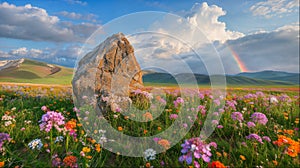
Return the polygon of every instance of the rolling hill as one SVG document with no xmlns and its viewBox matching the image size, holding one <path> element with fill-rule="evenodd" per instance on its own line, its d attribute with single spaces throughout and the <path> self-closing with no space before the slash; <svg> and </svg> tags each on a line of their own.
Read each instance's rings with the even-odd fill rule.
<svg viewBox="0 0 300 168">
<path fill-rule="evenodd" d="M 241 76 L 251 78 L 267 80 L 278 81 L 284 81 L 293 83 L 298 84 L 299 84 L 299 73 L 291 73 L 279 71 L 265 70 L 267 71 L 255 72 L 245 72 L 237 74 L 236 76 Z"/>
<path fill-rule="evenodd" d="M 72 79 L 73 73 L 73 69 L 57 65 L 48 64 L 46 63 L 28 59 L 20 59 L 18 60 L 12 60 L 0 61 L 0 82 L 28 83 L 47 84 L 57 84 L 70 85 Z M 299 85 L 299 73 L 292 73 L 276 71 L 262 71 L 260 72 L 252 72 L 242 73 L 235 75 L 226 75 L 226 79 L 227 85 L 260 85 L 264 86 L 269 85 Z M 143 72 L 143 82 L 148 85 L 154 84 L 159 85 L 177 85 L 176 79 L 180 81 L 185 84 L 191 84 L 191 80 L 192 81 L 196 80 L 198 85 L 210 85 L 210 79 L 218 76 L 216 75 L 211 76 L 200 74 L 191 74 L 185 73 L 177 74 L 173 76 L 170 74 L 162 72 L 156 72 L 152 70 L 148 70 Z"/>
<path fill-rule="evenodd" d="M 14 60 L 0 61 L 0 82 L 7 82 L 24 83 L 28 83 L 51 84 L 60 84 L 67 85 L 71 84 L 71 80 L 73 75 L 73 70 L 72 68 L 68 68 L 61 66 L 49 64 L 28 59 L 21 59 L 19 60 Z"/>
<path fill-rule="evenodd" d="M 173 76 L 171 74 L 163 73 L 150 73 L 143 75 L 143 82 L 148 83 L 160 83 L 176 85 L 177 83 L 176 79 L 181 82 L 187 84 L 191 83 L 191 81 L 196 81 L 200 85 L 210 85 L 210 78 L 214 78 L 219 76 L 215 75 L 209 76 L 208 75 L 198 74 L 177 74 Z M 227 85 L 298 85 L 292 82 L 267 80 L 262 79 L 252 78 L 242 76 L 230 75 L 226 75 L 226 79 Z"/>
</svg>

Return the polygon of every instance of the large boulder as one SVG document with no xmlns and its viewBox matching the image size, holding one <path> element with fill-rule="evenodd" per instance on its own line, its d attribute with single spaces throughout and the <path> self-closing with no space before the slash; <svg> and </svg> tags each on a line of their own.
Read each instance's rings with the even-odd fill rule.
<svg viewBox="0 0 300 168">
<path fill-rule="evenodd" d="M 131 101 L 128 94 L 134 89 L 137 89 L 143 87 L 142 76 L 142 72 L 134 54 L 134 49 L 122 32 L 111 36 L 82 58 L 78 64 L 77 69 L 72 82 L 74 95 L 78 105 L 82 106 L 85 101 L 79 101 L 82 97 L 91 96 L 95 94 L 98 98 L 97 103 L 103 113 L 108 109 L 114 111 L 129 108 Z"/>
</svg>

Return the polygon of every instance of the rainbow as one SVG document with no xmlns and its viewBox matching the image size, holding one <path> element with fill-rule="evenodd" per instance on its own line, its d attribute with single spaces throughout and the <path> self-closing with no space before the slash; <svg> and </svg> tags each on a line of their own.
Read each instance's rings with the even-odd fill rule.
<svg viewBox="0 0 300 168">
<path fill-rule="evenodd" d="M 248 70 L 244 63 L 242 61 L 239 56 L 233 49 L 230 45 L 227 44 L 228 47 L 231 53 L 239 68 L 241 72 L 247 72 Z"/>
</svg>

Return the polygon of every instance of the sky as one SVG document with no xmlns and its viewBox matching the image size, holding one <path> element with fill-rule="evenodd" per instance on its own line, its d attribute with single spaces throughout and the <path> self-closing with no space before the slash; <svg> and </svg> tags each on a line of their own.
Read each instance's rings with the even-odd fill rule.
<svg viewBox="0 0 300 168">
<path fill-rule="evenodd" d="M 271 70 L 291 72 L 299 72 L 299 0 L 212 0 L 208 1 L 196 0 L 185 1 L 179 0 L 150 1 L 140 0 L 105 1 L 65 0 L 52 1 L 48 0 L 36 0 L 26 1 L 22 0 L 6 1 L 0 0 L 0 60 L 28 58 L 70 67 L 74 67 L 77 61 L 112 34 L 123 32 L 135 49 L 135 55 L 142 68 L 157 67 L 155 68 L 175 73 L 179 73 L 191 71 L 195 73 L 217 73 L 223 70 L 227 74 L 236 74 L 242 72 L 253 72 L 267 70 Z"/>
</svg>

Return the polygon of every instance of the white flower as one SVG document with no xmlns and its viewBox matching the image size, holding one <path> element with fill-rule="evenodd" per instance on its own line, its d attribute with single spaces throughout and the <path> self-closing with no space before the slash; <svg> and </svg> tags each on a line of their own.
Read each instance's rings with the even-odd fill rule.
<svg viewBox="0 0 300 168">
<path fill-rule="evenodd" d="M 55 143 L 59 142 L 63 142 L 64 139 L 63 136 L 59 136 L 55 138 L 57 139 L 53 142 Z"/>
<path fill-rule="evenodd" d="M 35 139 L 33 140 L 28 144 L 29 148 L 33 150 L 33 149 L 37 148 L 39 151 L 43 146 L 43 142 L 42 144 L 41 139 Z"/>
<path fill-rule="evenodd" d="M 12 122 L 10 121 L 6 121 L 4 125 L 7 127 L 8 126 L 12 124 Z"/>
<path fill-rule="evenodd" d="M 151 148 L 150 148 L 144 151 L 144 157 L 146 161 L 155 160 L 156 151 Z"/>
<path fill-rule="evenodd" d="M 278 103 L 278 102 L 277 98 L 273 96 L 273 97 L 270 98 L 270 102 L 273 103 Z"/>
</svg>

